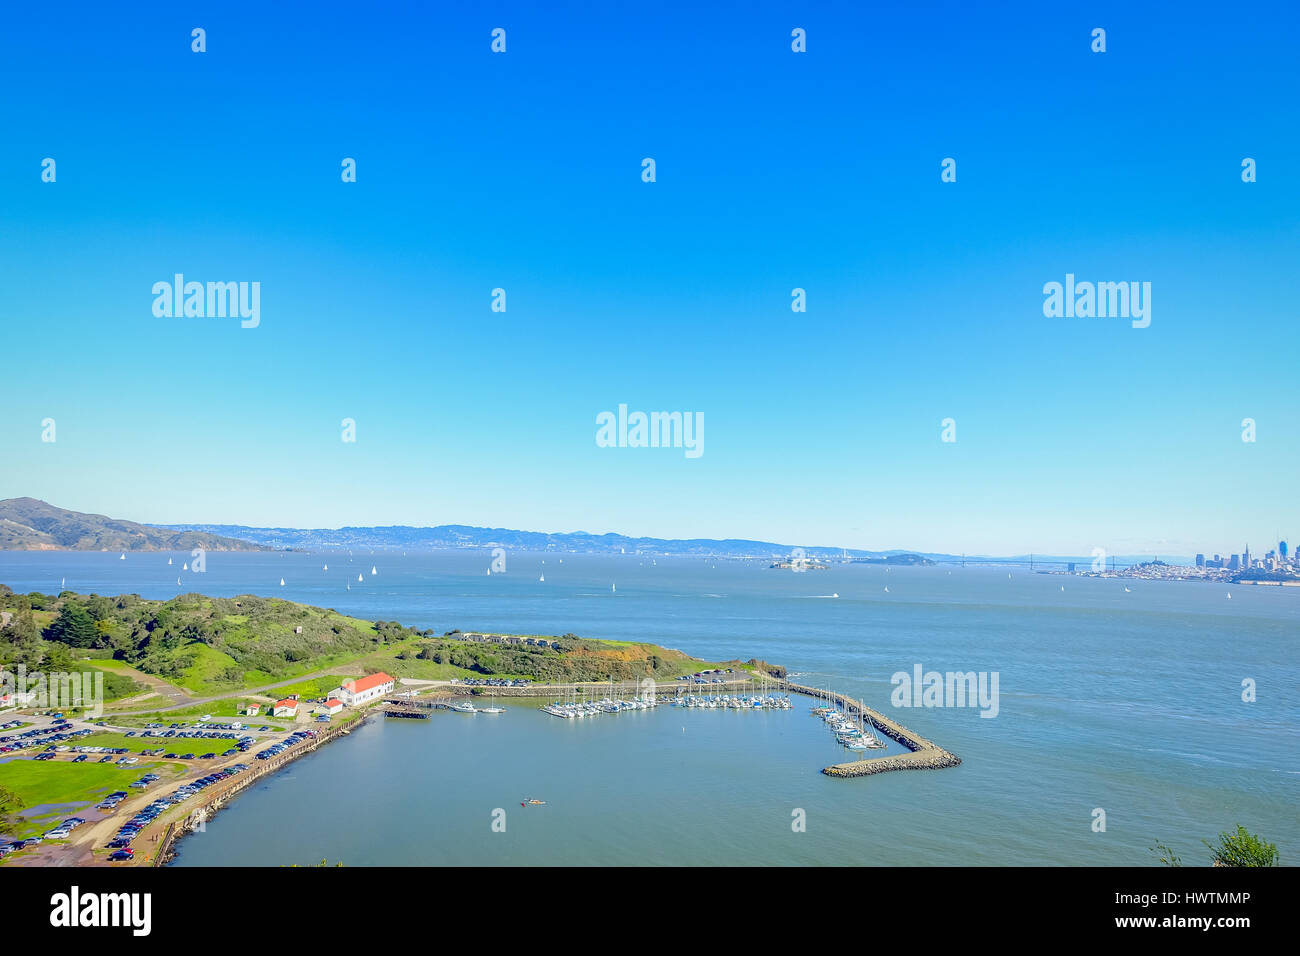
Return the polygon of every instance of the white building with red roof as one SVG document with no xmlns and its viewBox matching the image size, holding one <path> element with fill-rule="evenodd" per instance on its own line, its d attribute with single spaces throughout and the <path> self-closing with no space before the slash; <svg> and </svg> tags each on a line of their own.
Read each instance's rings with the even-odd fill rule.
<svg viewBox="0 0 1300 956">
<path fill-rule="evenodd" d="M 286 698 L 276 702 L 273 706 L 272 713 L 273 717 L 296 717 L 298 705 L 298 701 L 293 698 Z"/>
<path fill-rule="evenodd" d="M 395 685 L 395 679 L 385 673 L 381 672 L 358 679 L 344 682 L 333 695 L 344 704 L 350 706 L 357 706 L 380 697 L 391 692 Z"/>
<path fill-rule="evenodd" d="M 332 716 L 341 712 L 344 706 L 341 700 L 331 697 L 318 707 L 319 712 Z"/>
</svg>

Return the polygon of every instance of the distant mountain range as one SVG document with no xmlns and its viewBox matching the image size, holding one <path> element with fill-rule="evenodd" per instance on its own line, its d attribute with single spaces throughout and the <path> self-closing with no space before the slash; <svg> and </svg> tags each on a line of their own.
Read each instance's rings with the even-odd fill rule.
<svg viewBox="0 0 1300 956">
<path fill-rule="evenodd" d="M 745 539 L 673 539 L 579 532 L 549 533 L 459 525 L 350 527 L 335 529 L 294 529 L 215 524 L 150 525 L 64 510 L 31 497 L 0 500 L 0 550 L 189 550 L 198 547 L 214 551 L 300 550 L 321 551 L 356 549 L 413 551 L 458 548 L 503 548 L 510 551 L 577 553 L 636 553 L 656 555 L 689 555 L 767 559 L 795 556 L 796 545 Z M 1023 555 L 1000 557 L 892 550 L 877 551 L 803 545 L 804 556 L 812 560 L 910 565 L 928 563 L 1025 564 L 1061 569 L 1076 561 L 1082 571 L 1090 566 L 1092 558 L 1055 555 Z M 1150 558 L 1133 555 L 1113 556 L 1114 563 L 1121 567 Z"/>
<path fill-rule="evenodd" d="M 0 550 L 155 551 L 184 551 L 196 548 L 213 551 L 251 551 L 264 550 L 261 545 L 247 540 L 221 536 L 201 531 L 167 529 L 62 509 L 37 499 L 25 497 L 0 500 Z"/>
<path fill-rule="evenodd" d="M 270 548 L 320 551 L 347 549 L 420 550 L 500 547 L 510 551 L 581 553 L 627 553 L 768 558 L 792 553 L 792 545 L 744 539 L 665 539 L 649 537 L 633 537 L 611 533 L 597 535 L 584 532 L 550 533 L 456 525 L 429 527 L 400 526 L 352 527 L 329 529 L 257 528 L 235 525 L 197 524 L 159 526 L 175 531 L 197 531 L 239 538 Z M 884 558 L 908 553 L 900 551 L 875 552 L 826 546 L 803 546 L 808 557 L 844 559 Z"/>
</svg>

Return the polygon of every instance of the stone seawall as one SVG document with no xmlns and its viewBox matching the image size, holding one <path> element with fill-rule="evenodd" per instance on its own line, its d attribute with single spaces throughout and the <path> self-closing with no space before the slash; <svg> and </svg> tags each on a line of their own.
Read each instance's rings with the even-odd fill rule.
<svg viewBox="0 0 1300 956">
<path fill-rule="evenodd" d="M 960 759 L 927 739 L 911 731 L 889 718 L 867 707 L 863 703 L 836 692 L 810 687 L 786 680 L 777 682 L 781 689 L 832 702 L 850 715 L 860 716 L 879 731 L 908 749 L 910 753 L 863 759 L 823 768 L 822 773 L 836 777 L 856 777 L 897 770 L 938 769 L 960 765 Z"/>
</svg>

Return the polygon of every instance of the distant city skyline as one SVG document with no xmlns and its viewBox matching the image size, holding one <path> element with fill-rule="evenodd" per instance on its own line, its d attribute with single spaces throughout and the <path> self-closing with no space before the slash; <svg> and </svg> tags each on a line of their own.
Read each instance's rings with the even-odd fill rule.
<svg viewBox="0 0 1300 956">
<path fill-rule="evenodd" d="M 114 9 L 14 8 L 0 42 L 0 68 L 41 94 L 8 98 L 0 160 L 0 305 L 7 359 L 0 383 L 0 493 L 148 523 L 312 527 L 446 524 L 686 538 L 741 538 L 958 554 L 1182 555 L 1266 540 L 1295 523 L 1300 429 L 1293 402 L 1300 198 L 1290 167 L 1300 148 L 1295 106 L 1294 8 L 1268 0 L 1240 18 L 1192 3 L 1173 12 L 1112 5 L 1087 14 L 1022 2 L 995 8 L 794 10 L 758 1 L 744 15 L 669 3 L 653 12 L 585 6 L 578 17 L 509 2 L 492 9 L 409 10 L 401 18 L 316 16 L 251 3 L 124 22 Z M 601 439 L 601 417 L 622 407 L 693 415 L 708 441 L 642 448 L 618 427 Z M 204 283 L 203 308 L 188 314 L 168 282 Z M 1070 299 L 1046 310 L 1044 287 L 1056 282 Z M 206 30 L 206 52 L 190 50 L 194 16 Z M 508 53 L 490 51 L 492 28 L 508 30 Z M 1095 26 L 1107 29 L 1107 52 L 1091 51 Z M 806 30 L 807 52 L 791 51 L 793 28 Z"/>
</svg>

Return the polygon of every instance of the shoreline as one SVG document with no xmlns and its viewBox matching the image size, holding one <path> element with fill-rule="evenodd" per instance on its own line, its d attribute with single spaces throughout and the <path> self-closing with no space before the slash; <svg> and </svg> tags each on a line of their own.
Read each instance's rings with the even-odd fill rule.
<svg viewBox="0 0 1300 956">
<path fill-rule="evenodd" d="M 183 817 L 169 823 L 158 839 L 158 847 L 149 861 L 140 860 L 140 865 L 159 867 L 168 865 L 176 856 L 176 844 L 187 835 L 203 827 L 217 812 L 251 785 L 279 771 L 289 764 L 315 751 L 322 746 L 357 729 L 376 713 L 383 698 L 367 703 L 366 709 L 350 720 L 319 732 L 317 736 L 292 747 L 284 753 L 264 762 L 262 767 L 252 766 L 247 773 L 237 775 L 228 786 L 214 793 L 202 804 L 193 805 Z"/>
</svg>

